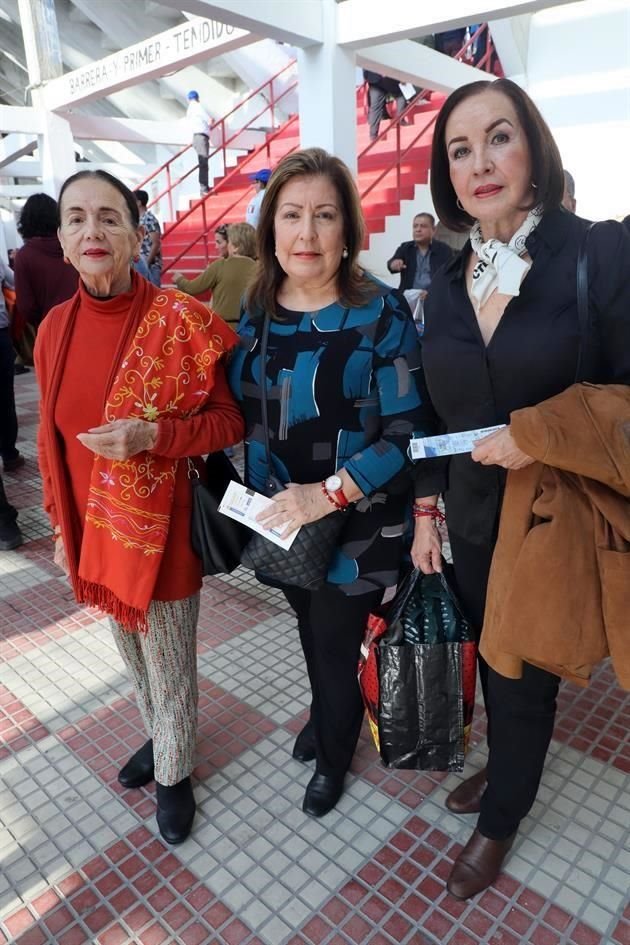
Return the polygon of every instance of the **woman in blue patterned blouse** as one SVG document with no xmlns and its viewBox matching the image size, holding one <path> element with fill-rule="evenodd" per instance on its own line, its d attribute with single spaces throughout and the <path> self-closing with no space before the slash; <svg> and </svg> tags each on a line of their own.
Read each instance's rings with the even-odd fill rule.
<svg viewBox="0 0 630 945">
<path fill-rule="evenodd" d="M 364 240 L 364 225 L 356 186 L 346 165 L 319 148 L 289 154 L 279 163 L 268 184 L 258 227 L 259 257 L 256 274 L 248 292 L 239 331 L 241 341 L 229 368 L 230 384 L 246 419 L 246 474 L 248 485 L 261 492 L 270 473 L 288 487 L 275 496 L 273 509 L 263 518 L 266 526 L 285 526 L 285 533 L 330 514 L 347 516 L 323 589 L 312 591 L 287 586 L 282 589 L 296 614 L 312 692 L 310 719 L 296 740 L 292 756 L 301 761 L 316 760 L 315 774 L 306 788 L 303 811 L 320 818 L 337 805 L 358 739 L 363 712 L 356 674 L 360 646 L 369 611 L 380 602 L 385 588 L 397 582 L 409 484 L 408 444 L 412 432 L 426 429 L 418 340 L 408 305 L 399 293 L 369 277 L 356 262 Z M 273 470 L 268 470 L 261 421 L 260 374 L 266 381 Z M 260 371 L 260 337 L 265 318 L 270 325 L 266 364 Z"/>
</svg>

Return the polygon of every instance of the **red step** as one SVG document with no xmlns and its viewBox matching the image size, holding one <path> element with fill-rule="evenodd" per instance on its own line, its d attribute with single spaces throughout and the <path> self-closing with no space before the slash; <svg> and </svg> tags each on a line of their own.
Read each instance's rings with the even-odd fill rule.
<svg viewBox="0 0 630 945">
<path fill-rule="evenodd" d="M 434 94 L 431 101 L 416 106 L 411 113 L 411 124 L 398 129 L 381 124 L 386 133 L 359 161 L 358 184 L 361 194 L 372 184 L 372 188 L 363 199 L 363 211 L 368 232 L 366 249 L 370 234 L 384 232 L 387 218 L 400 213 L 400 200 L 412 200 L 417 183 L 427 183 L 433 126 L 426 128 L 441 106 L 444 97 Z M 299 123 L 294 121 L 274 133 L 273 139 L 247 162 L 247 154 L 238 155 L 235 166 L 214 181 L 215 190 L 204 202 L 204 211 L 200 200 L 191 201 L 192 212 L 178 211 L 176 221 L 166 222 L 162 247 L 165 273 L 164 279 L 168 282 L 168 266 L 182 252 L 182 257 L 174 266 L 192 278 L 206 267 L 204 239 L 200 238 L 205 224 L 211 230 L 219 223 L 239 222 L 244 220 L 246 207 L 254 192 L 249 175 L 264 167 L 273 167 L 287 153 L 299 145 Z M 357 107 L 357 148 L 360 155 L 369 143 L 369 131 L 363 105 Z M 403 155 L 398 167 L 394 163 L 398 134 Z M 208 236 L 208 252 L 214 252 L 214 237 L 212 231 Z"/>
</svg>

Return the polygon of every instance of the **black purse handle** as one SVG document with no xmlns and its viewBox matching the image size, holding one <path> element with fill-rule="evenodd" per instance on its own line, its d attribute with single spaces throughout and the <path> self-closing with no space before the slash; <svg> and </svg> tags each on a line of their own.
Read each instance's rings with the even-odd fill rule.
<svg viewBox="0 0 630 945">
<path fill-rule="evenodd" d="M 577 263 L 577 311 L 580 336 L 579 340 L 578 353 L 574 383 L 580 383 L 583 379 L 582 375 L 585 351 L 587 348 L 591 333 L 589 305 L 588 270 L 588 239 L 595 224 L 591 223 L 585 232 L 580 244 Z"/>
<path fill-rule="evenodd" d="M 267 386 L 266 365 L 270 324 L 270 316 L 265 314 L 262 328 L 260 354 L 261 362 L 260 388 L 261 404 L 261 418 L 263 430 L 265 451 L 269 474 L 271 478 L 273 468 L 271 458 L 270 439 L 269 435 L 268 414 Z"/>
</svg>

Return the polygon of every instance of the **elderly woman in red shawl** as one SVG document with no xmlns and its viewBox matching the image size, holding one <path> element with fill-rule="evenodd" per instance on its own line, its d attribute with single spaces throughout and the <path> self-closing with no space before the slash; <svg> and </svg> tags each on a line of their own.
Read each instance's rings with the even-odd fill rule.
<svg viewBox="0 0 630 945">
<path fill-rule="evenodd" d="M 78 602 L 95 606 L 108 613 L 115 640 L 132 680 L 138 704 L 150 738 L 120 771 L 119 780 L 127 788 L 139 787 L 156 778 L 158 830 L 167 843 L 179 843 L 189 835 L 196 809 L 190 779 L 194 761 L 197 715 L 196 634 L 202 569 L 190 546 L 191 491 L 186 459 L 239 442 L 243 435 L 243 421 L 228 388 L 224 371 L 225 356 L 237 337 L 209 308 L 177 290 L 159 290 L 131 269 L 143 238 L 134 196 L 119 180 L 102 171 L 82 171 L 65 181 L 59 196 L 59 236 L 66 260 L 80 272 L 79 290 L 71 299 L 52 309 L 42 324 L 36 347 L 36 363 L 41 391 L 39 450 L 46 509 L 55 533 L 55 559 L 66 571 Z"/>
</svg>

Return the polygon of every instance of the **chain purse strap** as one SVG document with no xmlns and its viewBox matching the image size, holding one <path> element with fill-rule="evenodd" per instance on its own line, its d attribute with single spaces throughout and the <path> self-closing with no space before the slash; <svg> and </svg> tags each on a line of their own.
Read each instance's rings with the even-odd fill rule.
<svg viewBox="0 0 630 945">
<path fill-rule="evenodd" d="M 589 306 L 588 269 L 588 242 L 590 234 L 595 224 L 591 223 L 585 232 L 579 248 L 577 264 L 577 310 L 580 335 L 574 384 L 583 381 L 583 368 L 585 357 L 585 352 L 588 346 L 592 329 Z"/>
</svg>

